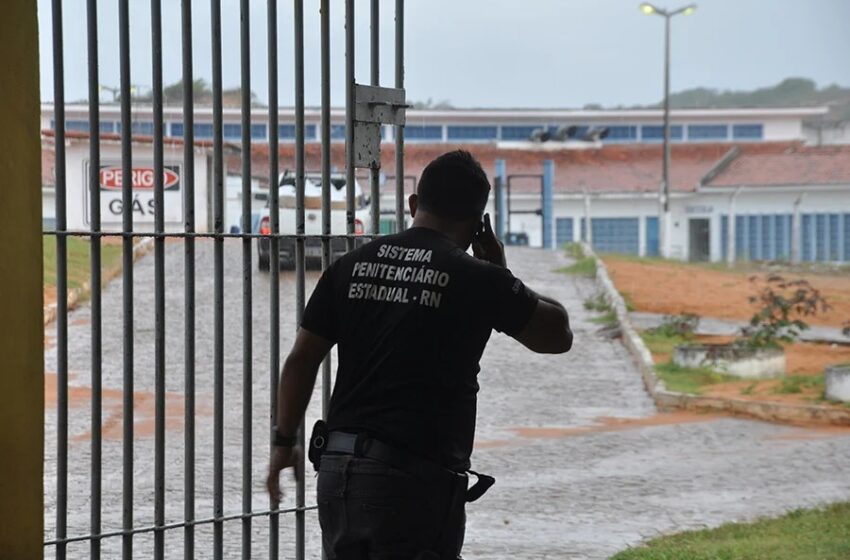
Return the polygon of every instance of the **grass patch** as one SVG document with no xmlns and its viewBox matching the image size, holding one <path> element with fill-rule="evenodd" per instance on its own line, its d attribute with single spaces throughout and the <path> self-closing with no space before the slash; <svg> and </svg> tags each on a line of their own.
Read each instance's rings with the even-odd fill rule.
<svg viewBox="0 0 850 560">
<path fill-rule="evenodd" d="M 654 367 L 659 378 L 663 380 L 667 389 L 672 391 L 693 394 L 700 394 L 705 386 L 732 381 L 740 380 L 731 376 L 725 375 L 707 367 L 693 368 L 683 367 L 669 362 L 664 364 L 659 364 Z"/>
<path fill-rule="evenodd" d="M 90 246 L 88 241 L 74 237 L 67 237 L 67 263 L 68 285 L 69 289 L 79 288 L 86 282 L 90 280 Z M 43 236 L 43 253 L 44 287 L 56 287 L 56 237 L 52 235 Z M 121 245 L 103 243 L 101 251 L 102 270 L 109 270 L 119 265 L 121 258 Z"/>
<path fill-rule="evenodd" d="M 576 260 L 576 262 L 571 265 L 556 270 L 559 272 L 581 276 L 589 278 L 596 278 L 597 266 L 596 259 L 593 257 L 585 257 L 583 256 Z"/>
<path fill-rule="evenodd" d="M 671 354 L 676 346 L 686 344 L 690 341 L 690 337 L 682 335 L 676 335 L 654 330 L 647 330 L 640 333 L 643 340 L 652 354 Z"/>
<path fill-rule="evenodd" d="M 755 388 L 756 388 L 758 384 L 757 382 L 753 382 L 748 385 L 748 386 L 741 390 L 741 394 L 744 395 L 750 395 L 754 394 Z"/>
<path fill-rule="evenodd" d="M 629 313 L 636 311 L 636 307 L 630 294 L 621 290 L 620 293 L 624 301 L 626 309 Z"/>
<path fill-rule="evenodd" d="M 700 394 L 704 386 L 731 381 L 739 379 L 721 373 L 708 367 L 691 368 L 679 366 L 670 361 L 662 364 L 656 364 L 655 369 L 659 378 L 664 381 L 667 389 L 672 391 L 693 394 Z M 672 354 L 676 346 L 687 344 L 692 341 L 692 336 L 684 334 L 675 334 L 662 329 L 652 329 L 641 332 L 640 335 L 647 347 L 653 355 L 668 355 Z"/>
<path fill-rule="evenodd" d="M 605 297 L 602 293 L 599 293 L 594 296 L 586 298 L 583 303 L 584 308 L 590 311 L 605 312 L 610 310 L 611 306 Z"/>
<path fill-rule="evenodd" d="M 585 255 L 582 247 L 580 243 L 572 242 L 565 243 L 563 247 L 568 256 L 572 258 L 577 260 L 583 258 Z"/>
<path fill-rule="evenodd" d="M 797 394 L 802 393 L 804 389 L 815 388 L 823 388 L 825 385 L 825 379 L 824 375 L 807 376 L 801 375 L 792 375 L 782 378 L 780 385 L 775 388 L 774 392 L 778 394 Z"/>
<path fill-rule="evenodd" d="M 577 275 L 590 278 L 596 278 L 597 264 L 595 257 L 585 255 L 581 245 L 577 243 L 568 243 L 564 245 L 564 249 L 569 257 L 575 260 L 574 264 L 554 270 L 558 272 Z"/>
<path fill-rule="evenodd" d="M 619 321 L 616 312 L 609 302 L 601 292 L 592 297 L 589 297 L 584 300 L 583 305 L 586 310 L 601 313 L 601 315 L 589 319 L 590 322 L 610 327 L 618 325 Z"/>
<path fill-rule="evenodd" d="M 612 309 L 599 316 L 591 318 L 589 321 L 596 324 L 607 326 L 613 326 L 618 325 L 619 321 L 615 311 Z"/>
<path fill-rule="evenodd" d="M 729 523 L 715 529 L 689 531 L 653 539 L 644 545 L 615 554 L 610 560 L 836 560 L 850 558 L 850 502 L 843 502 L 823 508 L 794 510 L 778 518 L 760 520 L 749 523 Z"/>
</svg>

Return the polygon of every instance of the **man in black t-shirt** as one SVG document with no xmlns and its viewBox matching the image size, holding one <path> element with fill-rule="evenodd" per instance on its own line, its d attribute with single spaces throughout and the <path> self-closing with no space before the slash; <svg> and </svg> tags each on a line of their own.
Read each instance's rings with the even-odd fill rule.
<svg viewBox="0 0 850 560">
<path fill-rule="evenodd" d="M 573 344 L 567 312 L 559 303 L 530 290 L 506 268 L 504 249 L 492 231 L 488 214 L 482 216 L 491 189 L 484 172 L 469 152 L 457 151 L 442 155 L 427 166 L 409 203 L 414 226 L 401 233 L 382 237 L 340 258 L 323 274 L 305 310 L 295 342 L 283 368 L 278 401 L 278 419 L 268 481 L 269 490 L 274 500 L 280 500 L 279 471 L 289 466 L 299 469 L 301 452 L 293 443 L 312 391 L 319 364 L 334 344 L 338 346 L 338 368 L 327 420 L 331 443 L 322 459 L 318 485 L 319 514 L 325 551 L 329 559 L 380 558 L 459 558 L 463 532 L 463 502 L 456 499 L 454 486 L 439 475 L 468 472 L 474 437 L 479 361 L 493 329 L 503 332 L 537 353 L 563 353 Z M 466 253 L 471 244 L 474 256 Z"/>
</svg>

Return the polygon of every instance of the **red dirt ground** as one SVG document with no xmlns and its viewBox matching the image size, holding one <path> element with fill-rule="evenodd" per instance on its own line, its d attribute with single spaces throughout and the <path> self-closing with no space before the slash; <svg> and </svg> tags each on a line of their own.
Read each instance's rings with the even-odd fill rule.
<svg viewBox="0 0 850 560">
<path fill-rule="evenodd" d="M 693 313 L 702 316 L 742 321 L 749 320 L 754 310 L 747 298 L 756 292 L 749 279 L 753 275 L 766 276 L 765 272 L 730 271 L 716 270 L 693 264 L 652 261 L 644 261 L 614 256 L 603 258 L 616 286 L 638 311 L 668 314 Z M 825 296 L 832 308 L 828 312 L 806 319 L 810 324 L 837 327 L 850 319 L 850 274 L 782 274 L 789 279 L 804 277 Z"/>
</svg>

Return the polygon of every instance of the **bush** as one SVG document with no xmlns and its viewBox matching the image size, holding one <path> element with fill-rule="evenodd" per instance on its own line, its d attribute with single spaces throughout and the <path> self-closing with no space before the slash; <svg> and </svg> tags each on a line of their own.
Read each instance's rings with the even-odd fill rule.
<svg viewBox="0 0 850 560">
<path fill-rule="evenodd" d="M 743 338 L 740 343 L 748 347 L 755 348 L 778 347 L 780 342 L 794 342 L 809 325 L 803 319 L 828 310 L 830 306 L 820 292 L 804 279 L 788 280 L 777 274 L 771 274 L 764 280 L 755 275 L 749 279 L 756 290 L 756 294 L 748 298 L 749 302 L 761 306 L 752 317 L 749 326 L 742 329 Z"/>
</svg>

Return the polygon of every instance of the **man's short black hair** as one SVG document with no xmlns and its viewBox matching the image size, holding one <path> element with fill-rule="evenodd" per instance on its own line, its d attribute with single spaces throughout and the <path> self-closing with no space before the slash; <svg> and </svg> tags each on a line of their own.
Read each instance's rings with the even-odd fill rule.
<svg viewBox="0 0 850 560">
<path fill-rule="evenodd" d="M 419 206 L 422 210 L 442 218 L 457 220 L 479 219 L 484 210 L 489 196 L 490 185 L 486 175 L 480 164 L 470 152 L 462 150 L 456 150 L 439 156 L 426 166 L 419 181 L 417 190 Z"/>
</svg>

